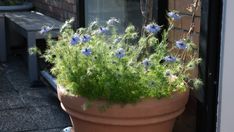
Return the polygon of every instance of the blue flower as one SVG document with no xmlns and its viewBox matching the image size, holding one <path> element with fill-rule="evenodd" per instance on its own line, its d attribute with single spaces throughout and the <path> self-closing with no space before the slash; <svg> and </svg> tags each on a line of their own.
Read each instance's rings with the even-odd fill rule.
<svg viewBox="0 0 234 132">
<path fill-rule="evenodd" d="M 151 65 L 149 59 L 147 59 L 147 58 L 143 60 L 142 63 L 146 69 Z"/>
<path fill-rule="evenodd" d="M 107 34 L 109 30 L 107 27 L 101 27 L 98 29 L 98 33 L 101 34 Z"/>
<path fill-rule="evenodd" d="M 86 34 L 86 35 L 83 36 L 81 41 L 84 43 L 89 42 L 91 40 L 91 36 Z"/>
<path fill-rule="evenodd" d="M 113 43 L 115 44 L 119 43 L 122 39 L 121 37 L 117 37 L 119 38 L 114 39 Z"/>
<path fill-rule="evenodd" d="M 113 17 L 111 18 L 107 21 L 107 24 L 113 26 L 115 24 L 117 24 L 121 22 L 117 19 Z"/>
<path fill-rule="evenodd" d="M 92 53 L 92 52 L 91 48 L 84 48 L 81 50 L 82 54 L 83 54 L 87 56 L 91 55 Z"/>
<path fill-rule="evenodd" d="M 152 33 L 158 33 L 161 29 L 161 27 L 159 25 L 155 24 L 150 24 L 144 27 L 147 32 Z"/>
<path fill-rule="evenodd" d="M 39 32 L 40 34 L 44 34 L 52 30 L 53 28 L 53 26 L 43 26 Z"/>
<path fill-rule="evenodd" d="M 176 61 L 176 57 L 170 56 L 166 56 L 165 58 L 164 56 L 164 61 L 169 62 L 175 62 Z"/>
<path fill-rule="evenodd" d="M 125 50 L 123 48 L 119 48 L 119 50 L 118 48 L 115 54 L 116 57 L 120 59 L 124 57 L 125 55 Z"/>
<path fill-rule="evenodd" d="M 75 45 L 79 43 L 80 42 L 80 38 L 78 34 L 74 34 L 71 39 L 70 42 L 71 45 Z"/>
<path fill-rule="evenodd" d="M 178 40 L 180 41 L 176 41 L 176 47 L 180 49 L 186 49 L 187 48 L 187 44 L 182 40 Z"/>
<path fill-rule="evenodd" d="M 168 12 L 167 15 L 173 20 L 178 20 L 182 17 L 177 13 L 172 11 L 173 12 Z"/>
</svg>

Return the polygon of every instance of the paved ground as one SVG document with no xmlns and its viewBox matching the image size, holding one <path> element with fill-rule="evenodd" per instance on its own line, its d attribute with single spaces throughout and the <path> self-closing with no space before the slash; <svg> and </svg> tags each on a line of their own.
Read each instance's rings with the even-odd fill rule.
<svg viewBox="0 0 234 132">
<path fill-rule="evenodd" d="M 11 58 L 9 62 L 5 64 L 0 64 L 0 132 L 13 132 L 17 131 L 24 132 L 59 132 L 65 127 L 70 126 L 69 116 L 63 112 L 60 106 L 55 93 L 50 88 L 45 86 L 33 88 L 30 85 L 27 75 L 26 66 L 19 58 L 15 59 Z"/>
</svg>

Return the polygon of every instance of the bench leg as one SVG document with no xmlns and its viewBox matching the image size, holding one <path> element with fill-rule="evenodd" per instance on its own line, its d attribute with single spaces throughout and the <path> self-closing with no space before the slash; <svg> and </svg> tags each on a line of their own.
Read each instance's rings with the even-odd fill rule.
<svg viewBox="0 0 234 132">
<path fill-rule="evenodd" d="M 37 55 L 35 54 L 30 54 L 28 51 L 28 71 L 30 80 L 32 84 L 38 81 L 38 70 Z M 35 48 L 36 46 L 36 42 L 35 33 L 33 32 L 29 32 L 27 36 L 27 40 L 28 50 L 31 48 Z"/>
<path fill-rule="evenodd" d="M 7 52 L 6 43 L 6 39 L 5 36 L 6 38 L 5 33 L 5 21 L 4 16 L 0 16 L 0 62 L 5 62 L 7 59 Z"/>
</svg>

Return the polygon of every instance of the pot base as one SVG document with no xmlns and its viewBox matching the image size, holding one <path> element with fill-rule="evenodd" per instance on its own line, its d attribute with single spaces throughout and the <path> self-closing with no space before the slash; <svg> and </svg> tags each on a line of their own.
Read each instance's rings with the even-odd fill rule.
<svg viewBox="0 0 234 132">
<path fill-rule="evenodd" d="M 172 132 L 175 120 L 168 121 L 165 123 L 161 123 L 156 125 L 154 124 L 143 126 L 130 126 L 132 127 L 126 126 L 127 127 L 121 126 L 117 126 L 94 124 L 95 123 L 86 122 L 72 119 L 74 120 L 72 121 L 76 124 L 73 128 L 74 132 L 158 132 Z M 164 131 L 159 131 L 162 130 Z M 168 127 L 169 126 L 171 127 Z"/>
</svg>

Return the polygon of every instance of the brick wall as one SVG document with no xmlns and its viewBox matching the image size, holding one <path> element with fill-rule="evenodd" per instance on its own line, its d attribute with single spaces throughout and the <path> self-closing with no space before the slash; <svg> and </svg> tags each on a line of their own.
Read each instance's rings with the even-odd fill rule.
<svg viewBox="0 0 234 132">
<path fill-rule="evenodd" d="M 181 38 L 189 29 L 191 23 L 192 15 L 189 11 L 186 10 L 186 8 L 194 1 L 192 0 L 169 0 L 169 10 L 175 10 L 179 11 L 182 16 L 183 16 L 182 19 L 177 22 L 176 22 L 175 26 L 175 30 L 170 34 L 171 40 L 177 40 Z M 199 8 L 195 15 L 195 33 L 193 35 L 193 41 L 197 44 L 199 44 L 199 40 L 200 26 L 200 21 L 201 9 Z"/>
<path fill-rule="evenodd" d="M 174 40 L 178 40 L 182 38 L 188 31 L 189 30 L 192 19 L 192 14 L 188 11 L 186 9 L 192 2 L 193 4 L 193 0 L 168 0 L 169 2 L 169 6 L 168 4 L 169 10 L 175 10 L 179 11 L 182 16 L 181 20 L 177 21 L 175 24 L 175 29 L 170 33 L 170 37 L 169 39 L 172 43 L 173 41 Z M 195 132 L 196 130 L 196 119 L 197 115 L 196 111 L 197 107 L 197 99 L 192 95 L 190 98 L 185 111 L 177 120 L 174 132 Z M 195 14 L 195 27 L 194 31 L 196 31 L 192 34 L 192 38 L 194 42 L 198 45 L 199 45 L 200 28 L 200 24 L 201 8 L 199 8 L 197 12 Z M 198 71 L 194 72 L 195 77 L 198 73 Z"/>
<path fill-rule="evenodd" d="M 32 0 L 37 11 L 41 12 L 52 17 L 57 19 L 61 21 L 64 21 L 70 18 L 75 17 L 77 21 L 76 15 L 77 17 L 76 1 L 78 0 Z M 77 23 L 74 25 L 78 25 Z"/>
</svg>

